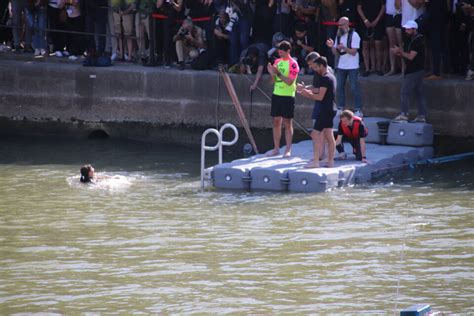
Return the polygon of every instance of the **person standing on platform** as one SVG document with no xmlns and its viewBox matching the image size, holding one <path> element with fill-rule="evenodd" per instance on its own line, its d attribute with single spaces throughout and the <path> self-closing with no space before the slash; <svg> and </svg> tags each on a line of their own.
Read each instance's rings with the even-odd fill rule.
<svg viewBox="0 0 474 316">
<path fill-rule="evenodd" d="M 313 148 L 314 156 L 313 160 L 308 163 L 304 168 L 319 168 L 319 163 L 322 153 L 325 140 L 328 142 L 328 158 L 326 167 L 333 167 L 334 165 L 335 141 L 333 131 L 333 120 L 336 114 L 336 106 L 334 93 L 336 82 L 335 78 L 329 73 L 326 58 L 320 57 L 314 61 L 315 65 L 315 69 L 320 76 L 319 89 L 318 93 L 314 93 L 311 89 L 306 88 L 302 85 L 298 85 L 298 93 L 307 98 L 321 102 L 320 112 L 316 120 L 311 134 L 313 142 Z"/>
<path fill-rule="evenodd" d="M 339 108 L 344 109 L 346 105 L 345 102 L 345 86 L 347 78 L 349 76 L 350 85 L 355 101 L 355 114 L 360 117 L 363 117 L 362 110 L 361 92 L 359 82 L 359 52 L 361 39 L 357 32 L 350 28 L 350 20 L 346 17 L 339 18 L 338 25 L 339 29 L 335 40 L 331 39 L 327 40 L 326 44 L 331 50 L 334 55 L 339 58 L 336 68 L 337 88 L 337 100 Z"/>
<path fill-rule="evenodd" d="M 412 20 L 403 25 L 408 37 L 408 41 L 404 44 L 404 50 L 396 46 L 391 49 L 394 54 L 404 59 L 406 63 L 406 68 L 405 73 L 402 79 L 401 94 L 401 113 L 393 121 L 407 121 L 411 96 L 414 94 L 418 103 L 418 115 L 415 120 L 415 122 L 426 122 L 426 117 L 427 111 L 426 106 L 426 102 L 423 90 L 423 81 L 425 73 L 424 69 L 425 59 L 425 48 L 423 36 L 417 32 L 418 24 Z"/>
<path fill-rule="evenodd" d="M 281 129 L 283 124 L 285 128 L 286 149 L 283 157 L 287 157 L 291 156 L 291 150 L 293 134 L 293 124 L 292 120 L 294 116 L 295 99 L 296 89 L 296 81 L 299 71 L 298 63 L 290 56 L 291 45 L 288 41 L 284 41 L 278 44 L 277 49 L 279 57 L 273 64 L 268 63 L 267 68 L 274 86 L 271 103 L 271 115 L 273 119 L 273 131 L 274 149 L 266 155 L 269 156 L 278 156 L 280 151 Z"/>
</svg>

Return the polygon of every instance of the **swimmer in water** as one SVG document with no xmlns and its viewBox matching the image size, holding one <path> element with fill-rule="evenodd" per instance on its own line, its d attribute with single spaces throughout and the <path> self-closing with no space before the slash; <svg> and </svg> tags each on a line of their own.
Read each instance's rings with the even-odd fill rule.
<svg viewBox="0 0 474 316">
<path fill-rule="evenodd" d="M 81 175 L 80 182 L 83 183 L 94 183 L 96 179 L 95 178 L 94 168 L 89 164 L 82 166 L 80 170 Z"/>
</svg>

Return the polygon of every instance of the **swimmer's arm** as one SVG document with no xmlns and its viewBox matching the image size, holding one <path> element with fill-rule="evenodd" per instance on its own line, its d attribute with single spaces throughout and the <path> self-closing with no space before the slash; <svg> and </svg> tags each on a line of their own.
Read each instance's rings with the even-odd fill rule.
<svg viewBox="0 0 474 316">
<path fill-rule="evenodd" d="M 338 134 L 336 140 L 336 146 L 340 144 L 342 141 L 342 136 Z M 364 150 L 365 148 L 365 139 L 364 141 Z M 361 143 L 362 144 L 362 140 Z M 360 146 L 362 147 L 362 145 Z"/>
</svg>

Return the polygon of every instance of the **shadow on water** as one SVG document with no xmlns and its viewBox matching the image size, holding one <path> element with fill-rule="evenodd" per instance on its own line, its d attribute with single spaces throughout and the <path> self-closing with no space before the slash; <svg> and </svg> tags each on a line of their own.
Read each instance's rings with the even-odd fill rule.
<svg viewBox="0 0 474 316">
<path fill-rule="evenodd" d="M 393 183 L 397 185 L 409 185 L 415 187 L 423 187 L 428 186 L 436 190 L 462 189 L 467 190 L 474 190 L 474 168 L 473 159 L 466 160 L 441 164 L 430 164 L 418 166 L 414 168 L 408 168 L 377 178 L 376 181 L 371 182 L 372 185 L 382 185 L 386 183 Z"/>
<path fill-rule="evenodd" d="M 91 163 L 97 170 L 118 171 L 128 171 L 126 172 L 167 169 L 172 170 L 176 168 L 176 172 L 186 172 L 194 175 L 199 173 L 198 166 L 200 157 L 199 151 L 179 146 L 146 143 L 134 141 L 103 138 L 96 138 L 85 140 L 72 140 L 23 137 L 1 137 L 0 142 L 0 164 L 33 165 L 75 165 L 79 168 L 82 164 Z M 211 162 L 213 157 L 209 154 Z"/>
</svg>

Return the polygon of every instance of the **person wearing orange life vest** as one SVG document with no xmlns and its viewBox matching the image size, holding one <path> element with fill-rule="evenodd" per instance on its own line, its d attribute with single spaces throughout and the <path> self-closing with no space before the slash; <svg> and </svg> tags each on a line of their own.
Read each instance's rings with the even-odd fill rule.
<svg viewBox="0 0 474 316">
<path fill-rule="evenodd" d="M 344 110 L 340 115 L 340 122 L 338 128 L 338 135 L 336 141 L 336 149 L 340 154 L 340 159 L 346 159 L 347 156 L 344 151 L 344 142 L 350 143 L 353 149 L 353 152 L 356 157 L 356 159 L 366 163 L 367 162 L 366 155 L 366 147 L 365 138 L 368 134 L 368 130 L 365 125 L 361 118 L 354 116 L 353 112 L 349 110 Z"/>
</svg>

